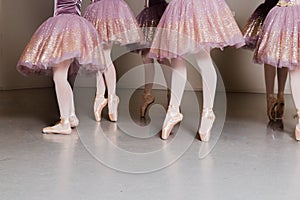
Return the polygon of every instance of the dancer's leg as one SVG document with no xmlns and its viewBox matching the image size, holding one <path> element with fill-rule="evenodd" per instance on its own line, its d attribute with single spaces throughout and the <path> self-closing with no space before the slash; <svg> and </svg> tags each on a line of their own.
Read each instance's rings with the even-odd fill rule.
<svg viewBox="0 0 300 200">
<path fill-rule="evenodd" d="M 162 132 L 162 136 L 161 134 L 162 139 L 167 139 L 169 136 L 174 126 L 181 121 L 182 121 L 183 117 L 181 113 L 179 111 L 179 106 L 180 106 L 184 91 L 187 77 L 186 65 L 185 61 L 181 58 L 175 58 L 171 60 L 171 64 L 173 69 L 172 73 L 171 86 L 171 96 L 169 105 L 166 117 L 164 121 Z"/>
<path fill-rule="evenodd" d="M 290 81 L 292 94 L 295 106 L 296 106 L 298 118 L 298 122 L 296 126 L 295 134 L 296 140 L 300 141 L 300 89 L 299 91 L 300 83 L 300 69 L 295 69 L 297 70 L 290 71 Z"/>
<path fill-rule="evenodd" d="M 71 60 L 67 60 L 63 62 L 54 66 L 53 67 L 53 80 L 55 84 L 55 89 L 59 108 L 61 121 L 60 122 L 60 123 L 54 126 L 45 128 L 43 130 L 44 133 L 51 133 L 70 134 L 71 132 L 71 126 L 69 120 L 70 117 L 72 113 L 72 110 L 75 110 L 74 107 L 73 93 L 70 85 L 67 79 L 69 67 L 71 63 Z"/>
<path fill-rule="evenodd" d="M 285 106 L 284 97 L 284 91 L 286 83 L 288 71 L 288 68 L 277 68 L 277 72 L 278 86 L 277 103 L 276 112 L 276 119 L 282 119 L 284 112 L 284 104 Z"/>
<path fill-rule="evenodd" d="M 276 68 L 273 66 L 266 64 L 264 66 L 265 82 L 266 90 L 267 108 L 267 114 L 269 118 L 269 120 L 273 120 L 273 122 L 276 118 L 276 111 L 275 111 L 277 103 L 277 99 L 274 96 L 274 88 L 276 72 Z"/>
<path fill-rule="evenodd" d="M 148 107 L 153 103 L 155 99 L 153 95 L 152 97 L 152 91 L 154 79 L 155 71 L 154 65 L 154 61 L 153 59 L 148 57 L 149 51 L 150 50 L 146 49 L 142 51 L 142 58 L 144 66 L 145 72 L 145 85 L 143 97 L 143 102 L 140 111 L 141 117 L 145 117 L 145 114 Z"/>
<path fill-rule="evenodd" d="M 171 92 L 171 81 L 172 75 L 171 66 L 170 68 L 171 64 L 170 61 L 167 59 L 163 59 L 158 61 L 162 67 L 163 74 L 167 85 L 167 93 L 168 103 L 170 102 Z"/>
<path fill-rule="evenodd" d="M 115 67 L 111 58 L 111 56 L 112 44 L 108 44 L 104 49 L 104 54 L 107 66 L 108 66 L 108 69 L 104 72 L 104 76 L 107 88 L 108 94 L 108 107 L 109 117 L 111 121 L 117 121 L 118 114 L 118 110 L 119 99 L 117 95 L 116 97 L 116 72 Z"/>
<path fill-rule="evenodd" d="M 200 138 L 201 140 L 206 142 L 209 141 L 210 137 L 210 132 L 212 128 L 215 118 L 215 116 L 213 110 L 214 103 L 217 83 L 217 74 L 210 55 L 210 49 L 203 49 L 196 54 L 196 60 L 202 77 L 203 93 L 203 107 L 201 123 L 199 130 Z"/>
</svg>

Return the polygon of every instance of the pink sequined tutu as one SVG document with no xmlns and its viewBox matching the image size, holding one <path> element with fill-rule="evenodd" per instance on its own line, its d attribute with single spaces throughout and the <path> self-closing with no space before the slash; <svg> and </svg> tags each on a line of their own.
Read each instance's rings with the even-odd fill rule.
<svg viewBox="0 0 300 200">
<path fill-rule="evenodd" d="M 264 23 L 263 27 L 262 32 L 259 37 L 258 43 L 255 51 L 254 60 L 256 63 L 263 64 L 268 64 L 279 68 L 283 67 L 287 67 L 292 70 L 299 66 L 300 64 L 299 48 L 300 42 L 299 34 L 300 28 L 299 29 L 300 17 L 300 5 L 295 5 L 293 6 L 277 6 L 272 9 L 268 15 Z"/>
<path fill-rule="evenodd" d="M 62 14 L 51 18 L 50 18 L 43 23 L 36 31 L 27 45 L 21 56 L 17 65 L 18 71 L 25 75 L 32 74 L 44 74 L 48 75 L 51 74 L 53 65 L 69 59 L 74 59 L 70 69 L 70 74 L 77 72 L 78 67 L 80 69 L 79 73 L 93 73 L 99 70 L 102 71 L 106 70 L 104 57 L 97 32 L 91 23 L 90 23 L 84 18 L 74 14 Z"/>
<path fill-rule="evenodd" d="M 220 48 L 222 49 L 227 46 L 233 46 L 240 47 L 244 45 L 244 38 L 234 19 L 231 11 L 224 0 L 172 0 L 169 4 L 158 26 L 150 52 L 150 57 L 155 58 L 172 58 L 184 55 L 190 53 L 197 53 L 202 47 L 216 48 Z"/>
<path fill-rule="evenodd" d="M 278 0 L 265 0 L 265 2 L 257 7 L 251 16 L 247 21 L 245 26 L 243 27 L 242 32 L 244 36 L 246 44 L 244 48 L 252 50 L 254 50 L 256 46 L 258 39 L 259 35 L 261 32 L 264 21 L 266 17 L 269 12 L 278 2 Z"/>
<path fill-rule="evenodd" d="M 137 43 L 141 41 L 143 36 L 141 31 L 133 14 L 131 10 L 125 1 L 121 0 L 94 0 L 94 2 L 87 7 L 84 17 L 88 20 L 94 25 L 98 32 L 102 43 L 108 43 L 113 42 L 122 45 Z"/>
<path fill-rule="evenodd" d="M 150 7 L 147 7 L 142 10 L 137 17 L 137 21 L 143 32 L 144 37 L 143 44 L 140 48 L 150 48 L 153 40 L 156 29 L 163 14 L 167 6 L 168 5 L 166 1 L 157 1 L 157 3 L 153 5 L 150 5 Z"/>
</svg>

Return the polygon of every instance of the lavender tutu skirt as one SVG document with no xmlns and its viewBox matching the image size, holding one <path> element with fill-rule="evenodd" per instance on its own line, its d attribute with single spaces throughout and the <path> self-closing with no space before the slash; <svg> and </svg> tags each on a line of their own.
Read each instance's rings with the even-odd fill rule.
<svg viewBox="0 0 300 200">
<path fill-rule="evenodd" d="M 255 62 L 261 64 L 268 64 L 279 68 L 284 67 L 288 67 L 291 71 L 300 65 L 299 46 L 300 45 L 299 40 L 300 7 L 298 4 L 294 6 L 280 7 L 278 6 L 274 7 L 267 16 L 263 26 L 261 34 L 260 34 L 257 46 L 255 50 L 254 59 Z"/>
<path fill-rule="evenodd" d="M 132 12 L 126 2 L 122 0 L 98 0 L 88 6 L 84 15 L 84 17 L 94 25 L 98 32 L 101 40 L 104 44 L 112 42 L 122 45 L 141 42 L 142 38 L 142 33 Z"/>
<path fill-rule="evenodd" d="M 278 2 L 278 0 L 266 0 L 265 3 L 259 5 L 251 16 L 247 21 L 246 24 L 242 30 L 243 35 L 245 39 L 246 45 L 243 47 L 252 50 L 254 50 L 256 46 L 260 32 L 261 32 L 264 21 L 266 17 L 269 12 Z"/>
<path fill-rule="evenodd" d="M 172 0 L 169 4 L 157 28 L 150 52 L 150 57 L 155 58 L 173 58 L 190 53 L 197 53 L 202 48 L 220 48 L 222 49 L 227 46 L 233 46 L 240 47 L 244 45 L 244 38 L 234 19 L 231 11 L 224 0 Z"/>
<path fill-rule="evenodd" d="M 85 19 L 77 15 L 69 14 L 63 14 L 58 16 L 52 17 L 45 21 L 36 31 L 27 45 L 21 56 L 17 65 L 17 70 L 24 75 L 35 74 L 44 74 L 46 75 L 51 74 L 53 65 L 61 63 L 63 61 L 71 59 L 73 60 L 70 70 L 70 74 L 77 72 L 78 67 L 80 69 L 79 73 L 93 73 L 99 71 L 97 70 L 103 71 L 106 69 L 104 64 L 105 62 L 103 53 L 100 44 L 97 32 L 93 26 Z"/>
<path fill-rule="evenodd" d="M 137 17 L 137 19 L 138 23 L 142 30 L 144 36 L 143 39 L 142 44 L 139 48 L 141 49 L 146 48 L 150 48 L 153 40 L 156 29 L 163 14 L 168 4 L 164 1 L 161 2 L 154 5 L 143 9 Z"/>
</svg>

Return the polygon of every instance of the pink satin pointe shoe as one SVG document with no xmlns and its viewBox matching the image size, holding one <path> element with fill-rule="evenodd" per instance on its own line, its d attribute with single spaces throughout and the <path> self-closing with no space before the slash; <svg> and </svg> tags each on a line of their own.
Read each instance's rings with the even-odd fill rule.
<svg viewBox="0 0 300 200">
<path fill-rule="evenodd" d="M 297 110 L 297 116 L 295 117 L 298 117 L 298 124 L 296 125 L 295 132 L 295 139 L 298 141 L 300 141 L 300 118 L 299 120 L 300 114 L 300 110 Z"/>
<path fill-rule="evenodd" d="M 141 107 L 140 112 L 141 118 L 144 118 L 147 110 L 150 105 L 154 102 L 155 98 L 156 97 L 154 97 L 149 93 L 150 94 L 145 94 L 144 92 L 143 97 L 143 103 Z"/>
<path fill-rule="evenodd" d="M 161 137 L 164 140 L 168 139 L 169 136 L 174 126 L 183 120 L 183 115 L 177 110 L 179 110 L 178 107 L 179 106 L 169 105 L 165 120 L 164 121 Z"/>
<path fill-rule="evenodd" d="M 102 121 L 101 120 L 101 115 L 103 108 L 107 105 L 108 101 L 105 97 L 104 99 L 104 96 L 100 96 L 102 97 L 96 97 L 94 103 L 94 112 L 95 120 L 98 122 Z"/>
<path fill-rule="evenodd" d="M 114 94 L 110 95 L 109 94 L 108 101 L 108 106 L 109 118 L 112 122 L 116 122 L 118 117 L 118 111 L 119 97 Z"/>
<path fill-rule="evenodd" d="M 213 126 L 213 124 L 215 120 L 215 115 L 212 109 L 210 108 L 205 108 L 204 110 L 203 108 L 202 115 L 201 124 L 198 132 L 200 137 L 200 140 L 203 142 L 208 142 L 210 139 L 211 134 L 211 130 Z"/>
<path fill-rule="evenodd" d="M 69 120 L 71 128 L 74 128 L 78 126 L 79 124 L 79 120 L 75 114 L 72 114 L 69 118 Z"/>
<path fill-rule="evenodd" d="M 67 135 L 71 134 L 71 126 L 69 120 L 70 119 L 61 119 L 60 122 L 53 126 L 48 126 L 50 127 L 43 128 L 42 132 L 47 134 L 51 133 L 58 134 L 63 134 Z"/>
<path fill-rule="evenodd" d="M 300 141 L 300 124 L 298 124 L 295 129 L 295 139 L 298 141 Z"/>
</svg>

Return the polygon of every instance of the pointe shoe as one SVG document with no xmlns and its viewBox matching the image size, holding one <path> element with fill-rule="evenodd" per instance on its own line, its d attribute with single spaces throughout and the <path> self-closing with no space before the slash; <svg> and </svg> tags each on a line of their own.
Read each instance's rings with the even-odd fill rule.
<svg viewBox="0 0 300 200">
<path fill-rule="evenodd" d="M 141 118 L 144 118 L 145 116 L 145 114 L 149 106 L 154 102 L 155 98 L 150 94 L 143 94 L 143 103 L 140 110 Z"/>
<path fill-rule="evenodd" d="M 285 103 L 284 100 L 284 96 L 278 96 L 276 104 L 276 120 L 278 120 L 279 118 L 279 120 L 283 118 L 284 112 Z"/>
<path fill-rule="evenodd" d="M 169 89 L 167 89 L 167 99 L 168 105 L 170 103 L 171 95 L 171 90 Z"/>
<path fill-rule="evenodd" d="M 297 125 L 295 129 L 295 139 L 298 141 L 300 141 L 300 125 Z"/>
<path fill-rule="evenodd" d="M 43 128 L 42 132 L 47 134 L 47 133 L 64 134 L 66 135 L 71 134 L 71 128 L 70 123 L 68 119 L 61 119 L 59 123 L 53 126 L 48 126 L 50 127 Z"/>
<path fill-rule="evenodd" d="M 94 103 L 94 113 L 95 119 L 97 122 L 101 121 L 101 115 L 103 108 L 107 105 L 108 101 L 108 100 L 103 97 L 105 96 L 100 96 L 102 97 L 96 97 Z"/>
<path fill-rule="evenodd" d="M 170 105 L 168 109 L 166 117 L 164 121 L 161 137 L 164 140 L 168 139 L 169 136 L 174 126 L 178 123 L 182 121 L 183 117 L 183 115 L 179 112 L 178 111 L 177 106 Z"/>
<path fill-rule="evenodd" d="M 267 114 L 269 118 L 270 121 L 276 121 L 276 112 L 277 100 L 273 95 L 269 95 L 267 98 Z"/>
<path fill-rule="evenodd" d="M 295 139 L 298 141 L 300 141 L 300 118 L 299 120 L 300 114 L 300 110 L 297 110 L 297 116 L 295 117 L 298 117 L 298 124 L 296 125 L 295 132 Z"/>
<path fill-rule="evenodd" d="M 110 95 L 109 94 L 108 100 L 108 104 L 109 118 L 112 122 L 116 122 L 118 117 L 118 111 L 119 97 L 114 94 Z"/>
<path fill-rule="evenodd" d="M 79 121 L 76 115 L 74 114 L 72 114 L 69 118 L 69 120 L 71 128 L 75 128 L 76 127 L 79 125 Z"/>
<path fill-rule="evenodd" d="M 203 142 L 208 142 L 210 139 L 211 134 L 211 130 L 213 126 L 213 124 L 215 120 L 215 115 L 212 109 L 210 108 L 205 108 L 204 110 L 203 108 L 202 115 L 201 124 L 198 132 L 200 137 L 200 140 Z"/>
</svg>

